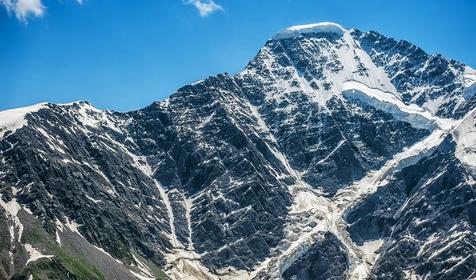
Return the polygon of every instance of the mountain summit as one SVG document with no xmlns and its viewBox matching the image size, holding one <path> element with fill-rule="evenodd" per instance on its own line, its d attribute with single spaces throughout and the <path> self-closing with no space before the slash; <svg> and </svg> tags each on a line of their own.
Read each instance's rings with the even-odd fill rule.
<svg viewBox="0 0 476 280">
<path fill-rule="evenodd" d="M 287 28 L 269 39 L 243 71 L 235 75 L 221 74 L 181 88 L 167 99 L 139 110 L 125 113 L 98 110 L 89 103 L 45 104 L 0 112 L 0 279 L 146 279 L 166 278 L 179 279 L 470 279 L 476 277 L 476 209 L 474 145 L 476 71 L 462 63 L 436 55 L 430 55 L 411 43 L 388 38 L 376 32 L 363 32 L 331 23 L 321 23 Z"/>
<path fill-rule="evenodd" d="M 340 25 L 335 23 L 329 22 L 324 22 L 320 23 L 303 25 L 300 25 L 289 27 L 274 35 L 273 38 L 274 40 L 278 40 L 298 37 L 303 34 L 322 33 L 333 33 L 342 36 L 347 31 Z"/>
</svg>

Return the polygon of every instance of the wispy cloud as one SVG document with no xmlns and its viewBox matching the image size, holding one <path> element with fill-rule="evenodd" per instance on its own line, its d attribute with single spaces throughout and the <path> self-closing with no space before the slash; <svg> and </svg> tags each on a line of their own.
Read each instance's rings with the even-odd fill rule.
<svg viewBox="0 0 476 280">
<path fill-rule="evenodd" d="M 43 15 L 45 9 L 40 0 L 0 0 L 0 4 L 4 6 L 9 13 L 14 13 L 18 19 L 22 21 L 26 21 L 29 16 L 34 16 L 39 17 Z"/>
<path fill-rule="evenodd" d="M 201 17 L 205 17 L 211 14 L 212 13 L 219 11 L 223 11 L 223 7 L 220 5 L 214 2 L 214 0 L 185 0 L 185 2 L 184 3 L 195 6 L 199 12 L 199 13 Z"/>
<path fill-rule="evenodd" d="M 0 6 L 4 6 L 5 9 L 10 13 L 14 13 L 18 20 L 23 22 L 27 22 L 28 18 L 33 16 L 34 17 L 39 17 L 43 16 L 46 8 L 43 4 L 41 0 L 0 0 Z M 80 5 L 85 0 L 76 0 Z"/>
<path fill-rule="evenodd" d="M 17 19 L 21 21 L 26 23 L 30 17 L 40 17 L 44 15 L 46 8 L 43 4 L 43 0 L 0 0 L 0 6 L 2 6 L 10 13 L 15 15 Z M 218 11 L 223 11 L 223 7 L 215 2 L 215 0 L 182 0 L 184 4 L 192 5 L 198 10 L 200 17 L 206 17 L 211 14 Z M 75 0 L 77 3 L 81 4 L 86 0 Z"/>
</svg>

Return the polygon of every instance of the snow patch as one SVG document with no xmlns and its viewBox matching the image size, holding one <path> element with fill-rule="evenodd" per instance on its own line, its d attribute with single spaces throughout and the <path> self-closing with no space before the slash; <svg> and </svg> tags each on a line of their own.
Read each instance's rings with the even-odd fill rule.
<svg viewBox="0 0 476 280">
<path fill-rule="evenodd" d="M 82 127 L 80 128 L 86 135 L 90 132 L 88 128 L 97 128 L 103 126 L 105 126 L 117 132 L 122 133 L 120 129 L 117 126 L 114 120 L 111 116 L 110 111 L 106 111 L 95 108 L 95 107 L 87 102 L 80 101 L 67 104 L 63 104 L 64 110 L 69 113 L 70 109 L 79 121 Z"/>
<path fill-rule="evenodd" d="M 59 234 L 59 230 L 57 229 L 55 233 L 56 233 L 56 240 L 57 244 L 61 246 L 62 242 L 61 244 L 61 239 Z"/>
<path fill-rule="evenodd" d="M 377 239 L 379 240 L 374 240 L 366 242 L 361 246 L 359 246 L 359 247 L 365 255 L 375 263 L 375 262 L 379 256 L 379 255 L 377 252 L 378 249 L 383 245 L 384 241 L 385 240 Z"/>
<path fill-rule="evenodd" d="M 474 233 L 467 231 L 463 231 L 461 232 L 456 232 L 451 235 L 443 241 L 443 240 L 438 244 L 445 244 L 445 245 L 435 250 L 434 251 L 428 259 L 431 260 L 437 257 L 443 253 L 454 245 L 459 242 L 465 242 L 461 240 L 463 240 Z"/>
<path fill-rule="evenodd" d="M 99 203 L 103 201 L 101 200 L 95 199 L 86 194 L 86 198 L 95 203 Z"/>
<path fill-rule="evenodd" d="M 4 136 L 4 134 L 8 131 L 14 132 L 27 124 L 27 120 L 25 118 L 26 115 L 37 111 L 45 107 L 46 107 L 47 103 L 41 103 L 30 106 L 21 108 L 12 109 L 3 111 L 0 111 L 0 138 Z"/>
<path fill-rule="evenodd" d="M 416 280 L 423 279 L 417 274 L 416 273 L 416 272 L 412 270 L 403 270 L 403 271 L 405 275 L 405 279 L 412 280 Z"/>
<path fill-rule="evenodd" d="M 296 194 L 294 198 L 294 202 L 291 208 L 290 214 L 296 214 L 305 212 L 309 212 L 314 209 L 317 204 L 318 206 L 321 202 L 318 197 L 313 194 L 313 193 L 305 191 L 301 191 Z"/>
<path fill-rule="evenodd" d="M 342 36 L 346 30 L 340 25 L 335 23 L 329 22 L 323 22 L 321 23 L 310 24 L 304 25 L 300 25 L 289 27 L 285 29 L 274 35 L 272 39 L 278 40 L 297 37 L 303 34 L 312 33 L 333 33 Z"/>
<path fill-rule="evenodd" d="M 62 232 L 67 228 L 72 232 L 76 233 L 80 236 L 84 238 L 79 231 L 78 227 L 82 225 L 80 225 L 73 220 L 67 217 L 66 218 L 66 224 L 61 223 L 57 218 L 55 222 L 57 230 L 59 230 Z M 56 237 L 59 238 L 59 236 Z"/>
<path fill-rule="evenodd" d="M 6 210 L 7 218 L 13 222 L 13 224 L 9 226 L 9 230 L 11 239 L 11 243 L 13 244 L 15 240 L 14 235 L 15 237 L 15 228 L 19 229 L 18 230 L 18 234 L 17 241 L 20 242 L 21 240 L 23 230 L 23 226 L 18 216 L 18 213 L 21 208 L 20 204 L 17 202 L 16 198 L 11 199 L 9 202 L 4 202 L 0 196 L 0 206 L 1 206 Z"/>
<path fill-rule="evenodd" d="M 476 167 L 476 110 L 470 112 L 468 116 L 464 118 L 460 124 L 453 132 L 453 138 L 456 143 L 456 151 L 455 155 L 461 162 L 473 167 Z"/>
<path fill-rule="evenodd" d="M 191 219 L 191 213 L 193 205 L 193 203 L 192 199 L 185 197 L 184 198 L 184 205 L 186 213 L 186 219 L 188 231 L 188 237 L 187 235 L 188 243 L 188 248 L 189 250 L 193 250 L 192 232 Z"/>
<path fill-rule="evenodd" d="M 23 245 L 25 249 L 29 255 L 29 258 L 26 263 L 28 266 L 28 263 L 36 261 L 43 258 L 51 258 L 55 256 L 53 255 L 44 255 L 38 250 L 31 245 L 27 243 Z"/>
<path fill-rule="evenodd" d="M 211 273 L 208 268 L 202 265 L 200 259 L 200 255 L 192 251 L 179 250 L 171 254 L 166 255 L 169 264 L 169 268 L 166 268 L 165 273 L 172 279 L 200 280 L 204 279 L 211 280 L 218 280 L 219 278 Z"/>
</svg>

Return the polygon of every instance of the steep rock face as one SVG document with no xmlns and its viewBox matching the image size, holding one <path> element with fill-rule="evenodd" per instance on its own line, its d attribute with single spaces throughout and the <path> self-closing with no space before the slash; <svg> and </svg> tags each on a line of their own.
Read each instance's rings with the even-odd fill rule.
<svg viewBox="0 0 476 280">
<path fill-rule="evenodd" d="M 312 247 L 306 255 L 302 256 L 287 269 L 283 274 L 283 279 L 301 279 L 305 280 L 316 279 L 346 279 L 346 273 L 349 266 L 346 252 L 339 240 L 332 233 L 325 233 Z"/>
<path fill-rule="evenodd" d="M 304 181 L 317 188 L 322 188 L 324 192 L 333 195 L 341 187 L 363 177 L 369 170 L 376 169 L 398 151 L 423 137 L 428 131 L 414 129 L 406 123 L 395 120 L 389 115 L 360 103 L 348 100 L 341 96 L 342 83 L 349 80 L 357 80 L 374 87 L 393 89 L 393 87 L 380 69 L 375 66 L 348 33 L 309 33 L 302 36 L 268 41 L 255 58 L 239 76 L 243 82 L 244 91 L 262 116 L 292 167 L 297 170 Z"/>
<path fill-rule="evenodd" d="M 402 278 L 416 276 L 459 278 L 474 278 L 474 173 L 472 119 L 468 118 L 451 134 L 452 129 L 473 106 L 474 70 L 458 62 L 427 54 L 411 44 L 386 38 L 377 33 L 346 30 L 335 23 L 291 27 L 271 38 L 241 73 L 218 75 L 181 88 L 167 99 L 136 111 L 121 113 L 99 110 L 84 101 L 61 105 L 46 104 L 0 113 L 0 203 L 0 261 L 0 277 L 34 277 L 53 271 L 69 275 L 71 279 L 134 278 L 145 279 L 162 277 L 156 266 L 163 268 L 171 278 L 224 279 L 228 278 L 263 279 L 327 279 Z M 71 257 L 90 261 L 72 264 Z"/>
<path fill-rule="evenodd" d="M 53 235 L 64 228 L 78 228 L 78 232 L 91 243 L 105 250 L 115 257 L 129 263 L 135 263 L 131 252 L 135 252 L 158 264 L 166 264 L 161 253 L 171 248 L 167 235 L 170 231 L 167 222 L 168 218 L 163 201 L 155 183 L 141 171 L 135 155 L 133 143 L 127 141 L 123 131 L 119 127 L 121 122 L 126 121 L 122 115 L 100 111 L 86 103 L 75 103 L 71 105 L 48 105 L 34 114 L 26 115 L 28 125 L 1 139 L 0 146 L 2 153 L 1 180 L 0 178 L 2 200 L 9 201 L 12 206 L 20 204 L 40 220 L 45 230 Z M 22 225 L 15 233 L 15 238 L 22 239 Z"/>
<path fill-rule="evenodd" d="M 457 61 L 444 58 L 441 54 L 429 55 L 420 48 L 404 40 L 398 41 L 392 38 L 388 38 L 376 32 L 361 32 L 353 29 L 352 35 L 360 44 L 363 50 L 367 52 L 375 64 L 385 69 L 392 83 L 401 95 L 403 100 L 408 103 L 414 103 L 432 112 L 436 115 L 448 118 L 460 118 L 476 105 L 474 94 L 475 70 Z"/>
<path fill-rule="evenodd" d="M 182 88 L 167 100 L 162 110 L 168 121 L 162 121 L 166 130 L 172 131 L 172 136 L 162 143 L 160 134 L 156 133 L 158 119 L 150 118 L 152 107 L 136 113 L 139 120 L 143 115 L 140 128 L 134 127 L 145 154 L 151 157 L 150 162 L 156 162 L 154 177 L 167 189 L 177 191 L 185 196 L 176 198 L 175 212 L 183 212 L 188 203 L 191 208 L 190 219 L 192 233 L 189 239 L 185 237 L 190 234 L 183 214 L 175 219 L 177 223 L 175 229 L 183 233 L 177 235 L 181 243 L 204 255 L 202 260 L 211 267 L 223 267 L 230 266 L 241 269 L 249 269 L 264 257 L 282 236 L 281 229 L 291 200 L 285 186 L 293 180 L 277 156 L 277 149 L 268 132 L 261 127 L 248 102 L 233 79 L 226 75 L 220 75 L 200 83 Z M 164 148 L 158 145 L 165 142 Z"/>
<path fill-rule="evenodd" d="M 423 159 L 395 174 L 387 184 L 378 189 L 375 193 L 364 199 L 348 212 L 347 219 L 351 235 L 356 242 L 361 244 L 365 242 L 381 239 L 385 239 L 385 245 L 380 250 L 380 256 L 372 271 L 376 279 L 404 279 L 411 275 L 421 277 L 425 276 L 429 279 L 469 279 L 474 276 L 476 261 L 474 248 L 476 244 L 475 232 L 476 228 L 476 192 L 474 186 L 475 170 L 457 158 L 455 138 L 450 133 L 431 156 Z M 464 123 L 475 127 L 474 116 L 470 116 Z"/>
</svg>

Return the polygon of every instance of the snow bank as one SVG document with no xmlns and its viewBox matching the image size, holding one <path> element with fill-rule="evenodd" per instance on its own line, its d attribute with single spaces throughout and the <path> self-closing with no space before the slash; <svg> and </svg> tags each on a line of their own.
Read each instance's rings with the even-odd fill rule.
<svg viewBox="0 0 476 280">
<path fill-rule="evenodd" d="M 453 138 L 456 143 L 456 157 L 463 163 L 471 166 L 476 168 L 476 129 L 475 125 L 476 121 L 476 110 L 473 110 L 461 123 L 453 132 Z"/>
<path fill-rule="evenodd" d="M 27 264 L 31 262 L 33 262 L 43 258 L 51 258 L 55 256 L 53 255 L 44 255 L 38 250 L 31 245 L 27 243 L 24 246 L 25 249 L 28 253 L 29 254 L 29 258 L 26 263 Z"/>
<path fill-rule="evenodd" d="M 431 131 L 440 126 L 444 126 L 445 125 L 444 121 L 438 119 L 432 116 L 430 112 L 426 111 L 414 104 L 408 105 L 404 103 L 393 94 L 376 88 L 371 88 L 361 82 L 353 81 L 348 81 L 343 84 L 342 91 L 343 95 L 352 99 L 356 99 L 369 105 L 377 109 L 391 114 L 396 119 L 404 121 L 409 123 L 416 128 L 426 129 Z"/>
<path fill-rule="evenodd" d="M 317 196 L 310 192 L 305 191 L 301 191 L 296 194 L 294 198 L 294 202 L 291 208 L 290 214 L 294 214 L 306 212 L 310 212 L 311 210 L 315 208 L 315 205 L 319 205 L 320 201 Z"/>
<path fill-rule="evenodd" d="M 301 34 L 312 33 L 334 33 L 340 36 L 344 35 L 345 29 L 340 25 L 335 23 L 327 22 L 323 22 L 321 23 L 293 26 L 285 29 L 281 31 L 271 38 L 275 40 L 279 40 L 288 38 L 292 38 L 300 36 Z"/>
<path fill-rule="evenodd" d="M 9 225 L 9 230 L 11 239 L 11 243 L 13 244 L 15 240 L 15 229 L 18 229 L 18 234 L 17 241 L 20 242 L 21 240 L 23 229 L 23 225 L 20 220 L 18 216 L 18 212 L 20 211 L 21 207 L 16 198 L 11 199 L 8 203 L 3 201 L 1 195 L 0 197 L 0 206 L 4 208 L 6 212 L 7 217 L 12 223 L 13 224 Z"/>
<path fill-rule="evenodd" d="M 370 258 L 373 262 L 379 257 L 379 253 L 377 253 L 377 250 L 383 245 L 384 241 L 385 240 L 379 239 L 376 240 L 364 242 L 362 246 L 359 246 L 359 247 L 363 252 L 364 254 Z"/>
<path fill-rule="evenodd" d="M 27 124 L 25 117 L 27 114 L 35 112 L 45 107 L 47 103 L 40 103 L 38 104 L 21 108 L 7 110 L 3 111 L 0 111 L 0 137 L 3 137 L 6 132 L 9 131 L 13 132 Z"/>
</svg>

